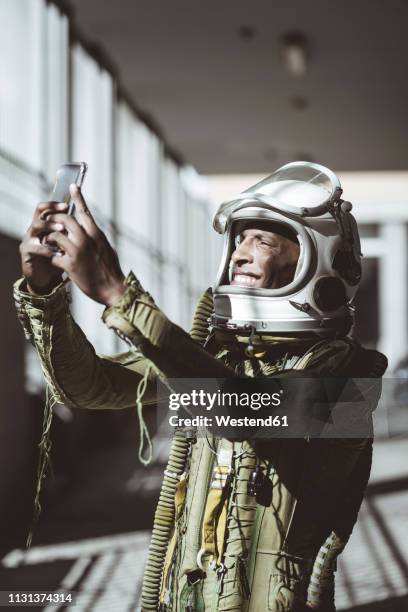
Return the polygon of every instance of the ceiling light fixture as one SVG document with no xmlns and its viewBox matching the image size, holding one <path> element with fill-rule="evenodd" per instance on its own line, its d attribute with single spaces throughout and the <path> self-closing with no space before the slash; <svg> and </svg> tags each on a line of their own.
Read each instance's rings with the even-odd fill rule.
<svg viewBox="0 0 408 612">
<path fill-rule="evenodd" d="M 242 25 L 238 30 L 238 35 L 241 39 L 245 40 L 249 40 L 253 39 L 256 33 L 256 31 L 253 27 L 246 25 Z"/>
<path fill-rule="evenodd" d="M 307 98 L 303 96 L 299 95 L 296 95 L 291 98 L 291 104 L 294 109 L 298 111 L 302 111 L 309 107 L 309 102 Z"/>
<path fill-rule="evenodd" d="M 303 76 L 307 72 L 308 50 L 307 39 L 301 32 L 288 32 L 281 37 L 281 52 L 284 65 L 290 74 L 295 77 Z"/>
</svg>

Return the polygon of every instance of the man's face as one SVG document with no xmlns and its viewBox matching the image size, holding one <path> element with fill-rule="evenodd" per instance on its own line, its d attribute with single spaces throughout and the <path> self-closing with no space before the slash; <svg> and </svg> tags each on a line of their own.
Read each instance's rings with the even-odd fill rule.
<svg viewBox="0 0 408 612">
<path fill-rule="evenodd" d="M 288 285 L 293 279 L 300 252 L 299 244 L 285 237 L 273 232 L 260 229 L 245 229 L 238 236 L 237 246 L 231 257 L 233 264 L 231 285 L 249 288 L 268 288 L 275 289 Z"/>
</svg>

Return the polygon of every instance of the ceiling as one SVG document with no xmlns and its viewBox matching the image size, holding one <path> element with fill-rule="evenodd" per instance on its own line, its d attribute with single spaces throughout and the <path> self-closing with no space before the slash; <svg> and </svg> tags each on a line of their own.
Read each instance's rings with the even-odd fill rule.
<svg viewBox="0 0 408 612">
<path fill-rule="evenodd" d="M 252 172 L 265 173 L 288 161 L 301 158 L 318 161 L 337 170 L 396 170 L 408 168 L 408 34 L 408 3 L 404 0 L 344 0 L 340 3 L 323 0 L 200 0 L 69 0 L 64 4 L 73 8 L 73 22 L 87 42 L 101 46 L 118 70 L 120 81 L 137 106 L 150 114 L 158 125 L 168 144 L 203 174 Z M 299 30 L 307 39 L 308 65 L 304 76 L 293 77 L 282 62 L 281 35 Z"/>
</svg>

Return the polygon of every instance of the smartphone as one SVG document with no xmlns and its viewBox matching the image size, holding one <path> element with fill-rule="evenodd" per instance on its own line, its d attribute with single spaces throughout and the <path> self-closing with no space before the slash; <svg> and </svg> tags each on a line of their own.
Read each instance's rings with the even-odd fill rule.
<svg viewBox="0 0 408 612">
<path fill-rule="evenodd" d="M 84 162 L 77 163 L 73 162 L 64 164 L 58 168 L 53 189 L 50 196 L 50 201 L 59 202 L 64 202 L 68 204 L 68 214 L 73 215 L 75 211 L 75 205 L 71 197 L 69 189 L 70 184 L 74 183 L 79 187 L 81 187 L 83 183 L 87 169 L 87 164 Z M 52 251 L 56 253 L 62 252 L 55 246 L 48 243 L 46 236 L 40 241 L 44 244 Z"/>
<path fill-rule="evenodd" d="M 64 164 L 57 170 L 56 179 L 50 198 L 51 201 L 69 203 L 68 214 L 73 215 L 75 210 L 75 206 L 71 198 L 69 188 L 70 184 L 74 183 L 79 187 L 81 187 L 83 183 L 87 169 L 87 164 L 84 162 L 75 163 L 73 162 Z"/>
</svg>

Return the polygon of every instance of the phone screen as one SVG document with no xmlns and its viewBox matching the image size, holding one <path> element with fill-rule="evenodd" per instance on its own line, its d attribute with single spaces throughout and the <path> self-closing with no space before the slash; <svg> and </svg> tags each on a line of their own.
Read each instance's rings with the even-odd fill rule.
<svg viewBox="0 0 408 612">
<path fill-rule="evenodd" d="M 69 188 L 70 184 L 74 183 L 79 187 L 81 187 L 84 179 L 87 168 L 87 165 L 84 161 L 79 163 L 68 163 L 63 165 L 57 170 L 56 179 L 50 198 L 51 201 L 61 202 L 65 202 L 69 204 L 68 214 L 74 214 L 74 204 L 71 200 Z"/>
</svg>

